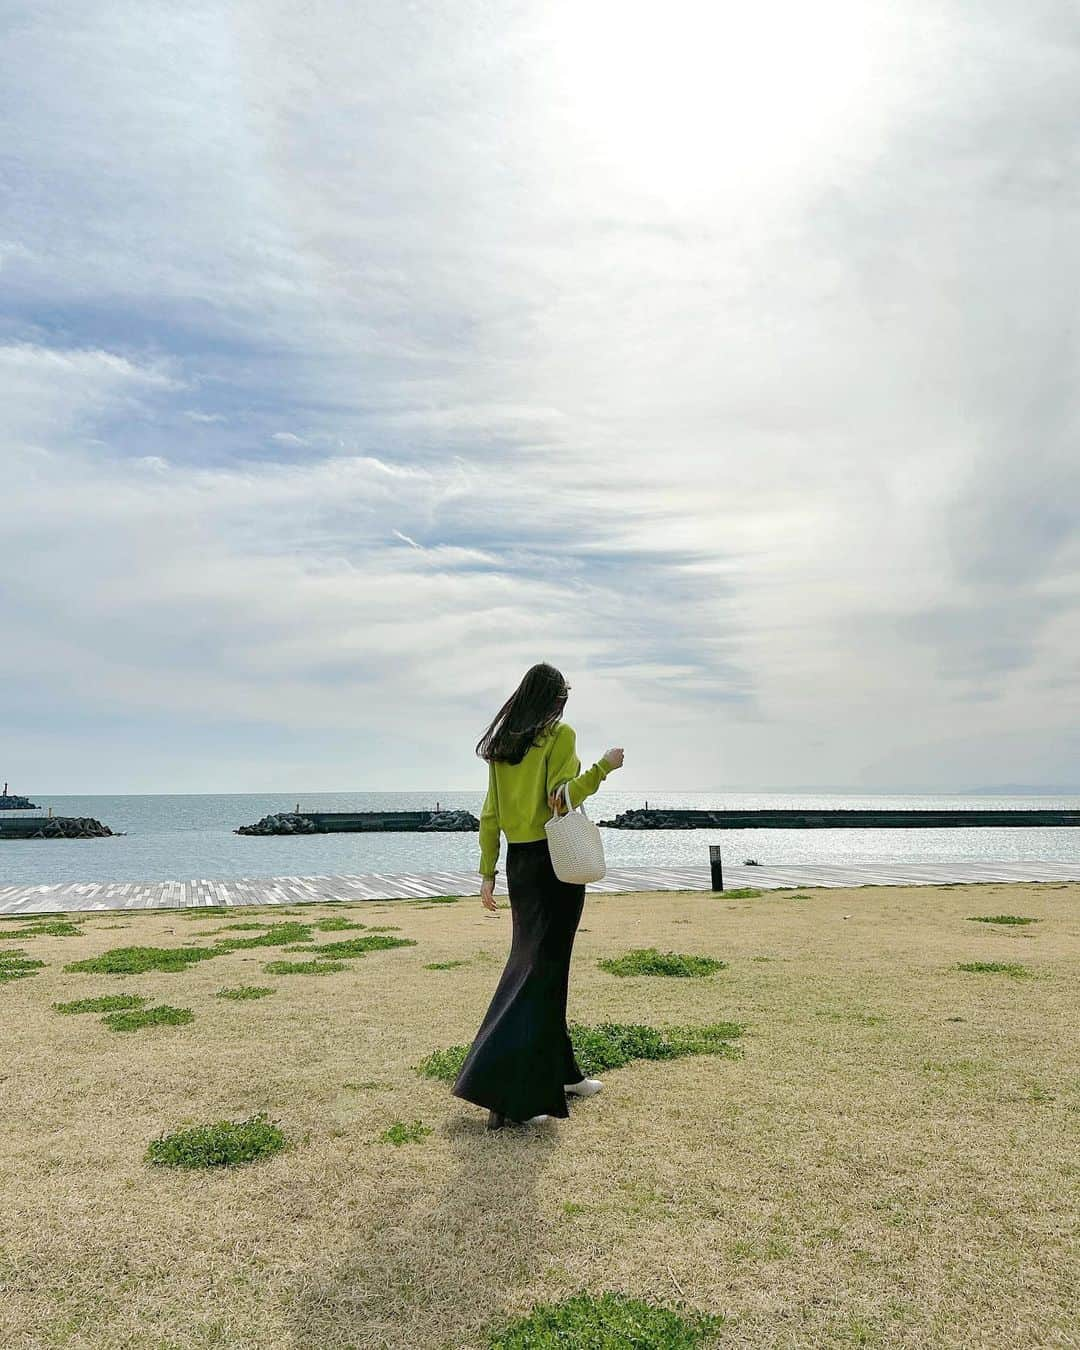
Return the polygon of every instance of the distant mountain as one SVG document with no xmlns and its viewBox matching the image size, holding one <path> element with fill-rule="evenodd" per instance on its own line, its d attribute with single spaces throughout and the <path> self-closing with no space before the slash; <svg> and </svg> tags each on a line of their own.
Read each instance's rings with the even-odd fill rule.
<svg viewBox="0 0 1080 1350">
<path fill-rule="evenodd" d="M 963 789 L 964 795 L 1029 796 L 1051 795 L 1056 796 L 1080 796 L 1080 785 L 1069 786 L 1010 784 L 993 786 L 985 786 Z"/>
</svg>

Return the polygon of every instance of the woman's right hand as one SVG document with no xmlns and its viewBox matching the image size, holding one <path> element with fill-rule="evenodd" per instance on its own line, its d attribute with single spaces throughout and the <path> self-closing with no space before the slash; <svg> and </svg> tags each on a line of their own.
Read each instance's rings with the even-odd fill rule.
<svg viewBox="0 0 1080 1350">
<path fill-rule="evenodd" d="M 623 765 L 624 755 L 623 747 L 616 747 L 606 751 L 603 756 L 614 768 L 618 768 Z"/>
</svg>

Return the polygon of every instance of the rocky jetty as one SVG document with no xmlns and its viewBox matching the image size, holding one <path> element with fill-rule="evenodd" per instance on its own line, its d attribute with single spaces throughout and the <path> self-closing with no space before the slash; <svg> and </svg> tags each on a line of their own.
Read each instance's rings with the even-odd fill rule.
<svg viewBox="0 0 1080 1350">
<path fill-rule="evenodd" d="M 446 831 L 466 831 L 479 829 L 479 819 L 465 809 L 433 813 L 426 824 L 422 824 L 417 827 L 419 831 L 441 830 Z"/>
<path fill-rule="evenodd" d="M 652 809 L 633 809 L 618 813 L 613 820 L 600 820 L 596 822 L 599 826 L 621 829 L 645 830 L 662 829 L 683 829 L 691 827 L 685 818 L 686 813 L 675 810 L 667 811 Z"/>
<path fill-rule="evenodd" d="M 37 809 L 36 804 L 26 797 L 8 793 L 6 783 L 3 791 L 0 795 L 0 811 L 9 810 L 28 810 Z"/>
<path fill-rule="evenodd" d="M 479 831 L 479 819 L 465 809 L 444 811 L 354 812 L 289 812 L 267 815 L 253 825 L 239 827 L 233 832 L 245 835 L 282 835 L 349 832 L 380 832 Z"/>
<path fill-rule="evenodd" d="M 52 817 L 27 823 L 37 827 L 23 837 L 40 839 L 63 838 L 92 838 L 110 836 L 115 832 L 95 818 Z"/>
<path fill-rule="evenodd" d="M 265 835 L 308 834 L 321 832 L 315 822 L 305 815 L 289 812 L 266 815 L 253 825 L 239 827 L 233 832 L 245 835 Z"/>
</svg>

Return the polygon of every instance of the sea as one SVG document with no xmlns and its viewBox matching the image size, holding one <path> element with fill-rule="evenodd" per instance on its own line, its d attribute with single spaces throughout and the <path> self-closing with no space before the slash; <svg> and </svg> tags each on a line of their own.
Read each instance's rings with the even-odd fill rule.
<svg viewBox="0 0 1080 1350">
<path fill-rule="evenodd" d="M 447 789 L 430 791 L 78 796 L 31 793 L 32 800 L 55 815 L 95 817 L 118 833 L 112 837 L 80 840 L 0 840 L 0 885 L 30 885 L 74 881 L 146 881 L 410 873 L 447 870 L 475 872 L 478 864 L 478 833 L 374 833 L 260 837 L 234 834 L 235 827 L 254 823 L 265 815 L 297 808 L 321 811 L 463 809 L 479 815 L 485 793 Z M 708 866 L 710 844 L 722 843 L 725 861 L 766 864 L 979 861 L 1080 861 L 1080 828 L 1008 827 L 1004 828 L 751 830 L 602 830 L 608 867 L 665 866 Z M 674 792 L 621 792 L 605 788 L 585 802 L 585 811 L 595 822 L 646 804 L 656 808 L 1065 808 L 1080 809 L 1080 796 L 893 795 L 828 793 Z M 506 843 L 502 839 L 499 867 L 504 872 Z"/>
</svg>

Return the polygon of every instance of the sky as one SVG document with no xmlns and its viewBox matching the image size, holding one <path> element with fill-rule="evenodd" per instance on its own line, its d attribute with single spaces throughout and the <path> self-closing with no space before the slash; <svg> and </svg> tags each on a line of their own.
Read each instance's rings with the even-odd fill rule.
<svg viewBox="0 0 1080 1350">
<path fill-rule="evenodd" d="M 759 0 L 752 6 L 683 0 L 462 0 L 0 3 L 0 776 L 22 793 L 484 789 L 476 742 L 530 665 L 546 660 L 565 672 L 583 766 L 619 744 L 622 791 L 819 788 L 950 792 L 984 784 L 1080 784 L 1080 227 L 1080 17 L 1067 0 Z"/>
</svg>

